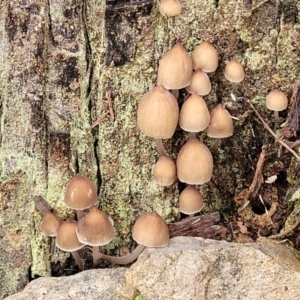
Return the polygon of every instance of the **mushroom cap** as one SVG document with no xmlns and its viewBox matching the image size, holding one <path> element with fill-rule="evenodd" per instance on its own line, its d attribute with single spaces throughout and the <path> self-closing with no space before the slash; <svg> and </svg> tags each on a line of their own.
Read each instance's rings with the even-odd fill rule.
<svg viewBox="0 0 300 300">
<path fill-rule="evenodd" d="M 76 233 L 75 229 L 76 231 L 77 222 L 68 219 L 60 225 L 56 238 L 56 246 L 60 249 L 64 251 L 71 252 L 76 251 L 84 247 L 84 244 L 80 243 L 78 239 Z"/>
<path fill-rule="evenodd" d="M 182 129 L 188 132 L 198 132 L 203 130 L 207 127 L 210 122 L 210 114 L 204 99 L 196 94 L 192 94 L 183 104 L 180 111 L 179 118 L 179 124 Z"/>
<path fill-rule="evenodd" d="M 195 186 L 189 185 L 182 191 L 179 197 L 179 208 L 182 213 L 187 214 L 193 214 L 198 212 L 202 210 L 204 203 L 202 196 Z"/>
<path fill-rule="evenodd" d="M 210 123 L 207 128 L 207 134 L 209 137 L 218 138 L 225 138 L 230 136 L 233 135 L 233 122 L 231 117 L 229 113 L 222 105 L 223 104 L 219 104 L 214 108 L 212 109 L 211 114 L 210 113 L 211 117 Z"/>
<path fill-rule="evenodd" d="M 244 80 L 245 74 L 243 66 L 235 59 L 232 59 L 232 60 L 228 62 L 225 68 L 224 74 L 225 78 L 231 82 L 236 83 L 238 83 Z"/>
<path fill-rule="evenodd" d="M 286 109 L 288 105 L 288 100 L 286 95 L 282 92 L 278 90 L 273 90 L 267 95 L 266 100 L 266 105 L 268 109 L 275 111 L 281 111 Z"/>
<path fill-rule="evenodd" d="M 133 227 L 132 234 L 133 238 L 138 244 L 143 245 L 149 247 L 163 247 L 169 245 L 169 232 L 168 227 L 164 219 L 155 212 L 151 212 L 145 214 L 138 218 Z"/>
<path fill-rule="evenodd" d="M 211 89 L 211 83 L 209 78 L 207 74 L 200 69 L 197 69 L 197 70 L 193 72 L 192 80 L 189 86 L 186 87 L 187 91 L 190 93 L 194 93 L 200 95 L 206 95 L 210 93 Z"/>
<path fill-rule="evenodd" d="M 176 16 L 180 14 L 182 10 L 182 6 L 180 2 L 177 0 L 161 0 L 159 7 L 159 10 L 161 14 L 170 17 Z"/>
<path fill-rule="evenodd" d="M 197 47 L 196 47 L 192 53 L 192 57 L 193 67 L 194 70 L 201 69 L 205 72 L 213 72 L 217 69 L 218 65 L 218 53 L 217 51 L 211 43 L 207 42 L 203 42 Z"/>
<path fill-rule="evenodd" d="M 167 90 L 161 85 L 159 85 L 146 93 L 142 98 L 138 106 L 137 117 L 137 123 L 140 130 L 145 134 L 150 137 L 157 139 L 166 139 L 172 137 L 175 131 L 178 121 L 179 107 L 176 98 Z"/>
<path fill-rule="evenodd" d="M 180 149 L 177 159 L 177 175 L 180 181 L 190 184 L 203 184 L 207 182 L 211 179 L 213 171 L 213 160 L 212 155 L 209 149 L 202 143 L 194 137 L 189 139 L 187 143 Z"/>
<path fill-rule="evenodd" d="M 97 193 L 96 188 L 92 181 L 88 178 L 78 173 L 68 184 L 66 190 L 64 199 L 65 203 L 69 208 L 79 210 L 83 210 L 92 206 L 97 202 Z"/>
<path fill-rule="evenodd" d="M 108 244 L 112 240 L 113 236 L 113 227 L 108 217 L 101 211 L 97 207 L 93 206 L 87 215 L 83 218 L 78 221 L 76 231 L 77 237 L 80 242 L 87 245 L 94 246 L 100 246 Z"/>
<path fill-rule="evenodd" d="M 158 71 L 158 85 L 163 85 L 166 89 L 170 90 L 175 89 L 180 89 L 185 87 L 189 85 L 192 79 L 192 75 L 193 71 L 192 66 L 192 61 L 190 56 L 181 44 L 177 43 L 173 48 L 168 51 L 160 61 Z"/>
<path fill-rule="evenodd" d="M 177 178 L 176 171 L 176 165 L 174 161 L 169 157 L 165 155 L 161 155 L 155 164 L 153 170 L 153 177 L 155 182 L 161 186 L 170 186 L 175 182 Z"/>
<path fill-rule="evenodd" d="M 53 237 L 57 236 L 58 229 L 60 226 L 62 222 L 61 221 L 57 216 L 50 211 L 47 211 L 43 216 L 42 222 L 41 225 L 41 230 L 44 235 L 48 236 Z"/>
</svg>

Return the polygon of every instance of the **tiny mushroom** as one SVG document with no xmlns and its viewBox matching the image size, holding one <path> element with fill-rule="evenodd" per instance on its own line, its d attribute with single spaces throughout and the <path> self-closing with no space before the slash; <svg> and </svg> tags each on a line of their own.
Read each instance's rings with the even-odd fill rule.
<svg viewBox="0 0 300 300">
<path fill-rule="evenodd" d="M 61 221 L 57 216 L 50 211 L 48 211 L 44 213 L 41 225 L 41 230 L 44 235 L 48 236 L 53 237 L 57 236 L 57 233 L 60 226 L 62 222 Z"/>
<path fill-rule="evenodd" d="M 179 208 L 182 213 L 189 215 L 193 215 L 198 212 L 201 211 L 204 205 L 203 197 L 202 196 L 195 186 L 192 185 L 188 185 L 181 193 L 179 197 Z"/>
<path fill-rule="evenodd" d="M 139 245 L 129 254 L 125 256 L 121 257 L 115 257 L 107 255 L 100 254 L 100 259 L 106 260 L 113 263 L 120 264 L 127 264 L 133 262 L 144 249 L 146 247 L 166 247 L 169 243 L 169 232 L 168 227 L 165 221 L 155 212 L 151 212 L 143 215 L 136 221 L 133 227 L 132 234 L 133 238 Z"/>
<path fill-rule="evenodd" d="M 77 219 L 80 220 L 83 216 L 84 209 L 90 208 L 92 206 L 96 204 L 97 200 L 97 191 L 95 186 L 91 180 L 85 176 L 81 175 L 82 174 L 77 174 L 68 184 L 66 190 L 64 199 L 65 203 L 68 207 L 77 211 Z"/>
<path fill-rule="evenodd" d="M 188 132 L 199 132 L 203 130 L 207 127 L 210 122 L 210 114 L 204 99 L 196 94 L 191 94 L 188 98 L 183 104 L 179 116 L 179 126 L 184 130 Z"/>
<path fill-rule="evenodd" d="M 171 90 L 184 88 L 189 85 L 192 79 L 192 75 L 193 71 L 192 66 L 192 61 L 190 56 L 181 44 L 177 43 L 172 49 L 168 51 L 160 61 L 158 71 L 158 85 L 163 85 L 166 89 Z"/>
<path fill-rule="evenodd" d="M 154 180 L 158 185 L 163 186 L 169 187 L 170 186 L 175 182 L 177 178 L 176 169 L 176 165 L 175 163 L 169 156 L 165 155 L 161 155 L 155 164 L 153 170 L 153 176 Z"/>
<path fill-rule="evenodd" d="M 180 14 L 182 10 L 182 6 L 180 2 L 177 0 L 161 0 L 159 7 L 159 10 L 161 14 L 170 17 L 176 16 Z"/>
<path fill-rule="evenodd" d="M 231 82 L 233 91 L 236 95 L 237 93 L 238 95 L 237 84 L 244 80 L 245 74 L 244 69 L 241 63 L 236 60 L 237 59 L 231 59 L 227 64 L 225 68 L 224 75 L 227 80 Z"/>
<path fill-rule="evenodd" d="M 233 135 L 233 122 L 231 116 L 228 111 L 224 108 L 222 104 L 218 104 L 211 112 L 211 120 L 209 125 L 206 130 L 208 136 L 216 139 L 214 143 L 211 147 L 211 151 L 215 151 L 218 147 L 221 141 L 221 138 L 225 138 Z"/>
<path fill-rule="evenodd" d="M 197 47 L 196 47 L 192 53 L 192 57 L 193 67 L 194 70 L 200 69 L 204 72 L 213 72 L 217 69 L 218 65 L 218 53 L 217 51 L 211 43 L 207 42 L 203 42 Z"/>
<path fill-rule="evenodd" d="M 208 148 L 194 137 L 190 137 L 186 143 L 180 150 L 177 159 L 177 173 L 178 179 L 182 182 L 193 185 L 198 184 L 203 184 L 207 182 L 211 179 L 213 171 L 213 160 L 212 155 Z"/>
<path fill-rule="evenodd" d="M 101 211 L 97 207 L 93 206 L 90 210 L 88 214 L 78 221 L 76 229 L 76 234 L 79 242 L 83 244 L 92 246 L 93 258 L 93 263 L 97 264 L 99 257 L 99 247 L 108 244 L 112 240 L 113 236 L 113 227 L 109 218 Z"/>
<path fill-rule="evenodd" d="M 286 109 L 288 105 L 288 101 L 287 97 L 284 93 L 279 90 L 273 90 L 267 95 L 266 100 L 266 104 L 267 108 L 273 111 L 274 111 L 275 120 L 277 121 L 281 120 L 279 118 L 279 114 L 278 112 Z"/>
<path fill-rule="evenodd" d="M 178 103 L 176 99 L 171 92 L 167 90 L 161 85 L 155 87 L 146 93 L 142 98 L 138 106 L 137 117 L 137 123 L 140 130 L 146 135 L 155 139 L 157 148 L 161 156 L 166 154 L 163 147 L 161 139 L 166 139 L 172 137 L 175 131 L 178 121 L 179 110 Z"/>
<path fill-rule="evenodd" d="M 209 94 L 211 90 L 211 83 L 209 78 L 207 74 L 200 69 L 197 69 L 193 74 L 192 80 L 189 86 L 186 87 L 186 88 L 189 93 L 194 93 L 203 96 Z"/>
<path fill-rule="evenodd" d="M 77 251 L 83 247 L 84 247 L 84 244 L 80 243 L 76 235 L 76 229 L 77 223 L 78 222 L 67 219 L 69 220 L 67 220 L 61 224 L 58 230 L 56 238 L 56 246 L 60 249 L 64 251 L 69 252 L 74 256 L 75 261 L 82 271 L 83 267 L 82 261 Z"/>
</svg>

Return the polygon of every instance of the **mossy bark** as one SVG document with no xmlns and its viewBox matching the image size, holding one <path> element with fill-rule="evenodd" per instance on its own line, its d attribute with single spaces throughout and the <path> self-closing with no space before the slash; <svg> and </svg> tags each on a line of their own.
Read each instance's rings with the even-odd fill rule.
<svg viewBox="0 0 300 300">
<path fill-rule="evenodd" d="M 292 85 L 300 72 L 299 15 L 300 3 L 296 0 L 283 1 L 183 0 L 183 15 L 170 19 L 159 15 L 158 3 L 151 1 L 88 1 L 84 0 L 14 1 L 3 0 L 0 4 L 0 127 L 1 131 L 0 158 L 1 183 L 0 188 L 0 298 L 19 290 L 33 277 L 51 275 L 51 261 L 63 265 L 67 255 L 51 248 L 52 241 L 42 236 L 40 229 L 41 216 L 34 210 L 33 199 L 35 195 L 42 195 L 61 219 L 74 218 L 74 212 L 66 208 L 63 202 L 64 188 L 76 171 L 93 179 L 99 190 L 99 207 L 111 216 L 115 223 L 115 238 L 106 250 L 111 252 L 131 247 L 131 228 L 137 217 L 147 211 L 155 210 L 170 222 L 178 217 L 178 187 L 166 189 L 157 186 L 151 179 L 152 166 L 158 157 L 154 142 L 140 133 L 136 125 L 136 113 L 137 105 L 143 94 L 155 85 L 158 60 L 178 40 L 191 52 L 203 39 L 215 45 L 220 55 L 220 67 L 211 77 L 213 90 L 206 98 L 209 108 L 221 102 L 240 120 L 235 122 L 235 135 L 223 141 L 218 151 L 214 154 L 215 170 L 212 182 L 201 188 L 207 202 L 206 211 L 223 210 L 232 206 L 234 196 L 244 187 L 248 174 L 252 174 L 262 143 L 274 144 L 273 140 L 254 117 L 246 102 L 234 102 L 230 96 L 231 88 L 222 75 L 226 61 L 234 56 L 245 66 L 246 78 L 239 88 L 242 97 L 251 99 L 263 116 L 272 122 L 272 114 L 267 112 L 264 106 L 264 97 L 270 89 L 279 88 L 291 97 Z M 174 159 L 188 136 L 178 129 L 172 140 L 164 142 L 168 152 Z M 111 92 L 113 114 L 106 114 L 94 128 L 90 127 L 101 115 L 109 110 L 107 91 Z M 203 134 L 198 137 L 208 144 L 212 142 Z"/>
</svg>

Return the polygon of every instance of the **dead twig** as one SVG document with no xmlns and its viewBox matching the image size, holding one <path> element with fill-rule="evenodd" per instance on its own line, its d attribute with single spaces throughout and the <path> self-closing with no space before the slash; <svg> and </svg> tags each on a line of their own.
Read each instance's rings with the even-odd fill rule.
<svg viewBox="0 0 300 300">
<path fill-rule="evenodd" d="M 97 119 L 90 127 L 90 129 L 94 128 L 96 126 L 101 122 L 102 122 L 107 114 L 109 114 L 109 111 L 105 112 L 103 112 Z"/>
<path fill-rule="evenodd" d="M 251 100 L 248 100 L 248 102 L 250 106 L 254 111 L 262 123 L 263 125 L 275 139 L 276 140 L 284 147 L 300 162 L 300 156 L 290 147 L 281 139 L 275 134 L 266 122 L 261 116 L 255 108 L 252 103 Z"/>
<path fill-rule="evenodd" d="M 262 150 L 261 152 L 257 163 L 255 172 L 253 180 L 249 188 L 248 195 L 254 197 L 255 197 L 260 188 L 261 184 L 263 183 L 262 170 L 266 155 L 266 152 L 267 146 L 265 145 L 262 146 Z"/>
<path fill-rule="evenodd" d="M 292 227 L 275 235 L 270 236 L 267 238 L 272 239 L 276 239 L 284 236 L 288 234 L 298 227 L 300 223 L 300 218 Z"/>
</svg>

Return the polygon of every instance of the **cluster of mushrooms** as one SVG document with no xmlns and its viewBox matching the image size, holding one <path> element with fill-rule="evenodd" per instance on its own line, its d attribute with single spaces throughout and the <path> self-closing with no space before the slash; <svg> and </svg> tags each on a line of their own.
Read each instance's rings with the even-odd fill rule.
<svg viewBox="0 0 300 300">
<path fill-rule="evenodd" d="M 98 199 L 96 187 L 90 179 L 78 173 L 68 184 L 66 190 L 64 200 L 65 204 L 70 208 L 76 210 L 78 222 L 69 219 L 63 222 L 49 209 L 42 211 L 43 217 L 41 225 L 41 229 L 44 234 L 51 237 L 56 237 L 56 246 L 60 249 L 71 253 L 80 269 L 84 269 L 83 262 L 77 251 L 86 246 L 90 246 L 92 250 L 93 260 L 94 265 L 98 264 L 99 260 L 104 260 L 118 264 L 128 264 L 135 260 L 145 247 L 163 247 L 169 244 L 169 233 L 167 223 L 155 212 L 147 213 L 138 218 L 133 227 L 132 234 L 133 238 L 138 244 L 134 251 L 125 256 L 117 257 L 102 254 L 99 250 L 99 247 L 108 244 L 113 238 L 113 222 L 111 218 L 101 211 L 95 206 Z"/>
<path fill-rule="evenodd" d="M 153 168 L 153 177 L 156 183 L 165 187 L 172 186 L 178 179 L 187 185 L 179 197 L 179 208 L 182 213 L 192 215 L 198 212 L 203 208 L 204 202 L 201 194 L 195 186 L 210 182 L 213 172 L 213 158 L 211 152 L 217 149 L 222 138 L 230 137 L 233 133 L 233 126 L 232 117 L 222 104 L 219 104 L 209 112 L 205 100 L 201 97 L 211 93 L 211 83 L 207 73 L 214 72 L 218 66 L 218 52 L 210 42 L 203 42 L 193 51 L 191 57 L 181 44 L 177 43 L 160 61 L 158 72 L 157 86 L 146 93 L 142 98 L 138 106 L 137 121 L 139 129 L 146 135 L 155 139 L 159 157 Z M 98 200 L 96 187 L 90 179 L 78 173 L 69 183 L 66 189 L 64 201 L 67 206 L 77 211 L 77 221 L 69 219 L 63 222 L 49 209 L 41 210 L 43 217 L 41 228 L 43 234 L 52 237 L 56 237 L 56 246 L 62 250 L 71 252 L 80 269 L 84 269 L 83 262 L 77 251 L 86 246 L 92 247 L 93 262 L 96 266 L 101 259 L 118 264 L 127 264 L 135 260 L 145 247 L 163 247 L 169 244 L 169 233 L 167 223 L 155 212 L 146 213 L 137 220 L 133 227 L 132 234 L 133 238 L 138 244 L 135 250 L 126 256 L 120 257 L 105 255 L 99 252 L 99 247 L 108 244 L 113 238 L 113 220 L 95 206 Z M 178 125 L 189 134 L 189 139 L 179 151 L 176 162 L 170 158 L 163 146 L 162 139 L 168 139 L 172 137 Z M 227 63 L 224 73 L 225 78 L 231 82 L 233 93 L 237 94 L 237 85 L 244 79 L 245 75 L 243 67 L 235 58 Z M 284 93 L 278 90 L 270 91 L 266 99 L 266 104 L 268 108 L 275 111 L 275 120 L 279 119 L 278 112 L 287 108 L 288 100 Z M 159 8 L 162 15 L 171 17 L 181 14 L 182 6 L 178 0 L 161 0 Z M 209 148 L 196 138 L 196 133 L 206 130 L 207 136 L 215 139 L 214 144 Z M 177 100 L 179 96 L 179 90 L 184 88 L 190 93 L 180 109 Z"/>
<path fill-rule="evenodd" d="M 157 184 L 168 187 L 175 183 L 177 179 L 188 185 L 179 196 L 179 208 L 182 213 L 191 215 L 200 211 L 203 207 L 203 198 L 195 185 L 201 185 L 210 181 L 213 173 L 213 158 L 211 152 L 216 150 L 222 138 L 230 137 L 233 133 L 233 122 L 230 114 L 220 103 L 210 113 L 203 97 L 211 91 L 211 83 L 207 73 L 216 71 L 218 64 L 218 54 L 213 45 L 208 42 L 203 42 L 193 51 L 191 57 L 179 42 L 173 48 L 166 53 L 159 63 L 157 85 L 143 96 L 138 106 L 137 121 L 139 129 L 146 135 L 155 139 L 156 146 L 160 156 L 153 168 L 153 178 Z M 184 131 L 189 132 L 189 139 L 180 150 L 175 163 L 166 152 L 162 143 L 162 139 L 168 139 L 173 136 L 178 124 Z M 224 74 L 234 87 L 243 80 L 245 76 L 243 66 L 233 58 L 226 66 Z M 210 149 L 196 138 L 196 133 L 206 130 L 208 136 L 214 138 L 215 142 Z M 180 110 L 177 99 L 179 94 L 178 89 L 186 88 L 189 93 Z"/>
</svg>

